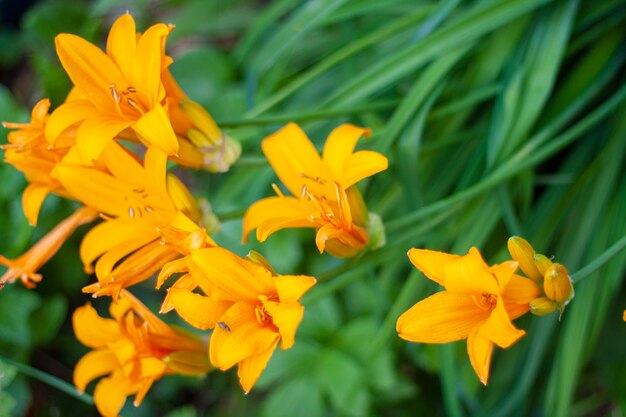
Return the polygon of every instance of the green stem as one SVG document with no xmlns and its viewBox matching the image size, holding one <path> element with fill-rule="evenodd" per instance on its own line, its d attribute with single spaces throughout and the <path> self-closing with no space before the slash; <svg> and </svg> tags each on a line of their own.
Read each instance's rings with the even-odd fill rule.
<svg viewBox="0 0 626 417">
<path fill-rule="evenodd" d="M 580 282 L 584 279 L 588 277 L 594 272 L 608 262 L 612 257 L 616 255 L 626 247 L 626 236 L 624 236 L 616 242 L 611 246 L 604 252 L 599 256 L 580 270 L 572 274 L 571 278 L 576 284 Z"/>
<path fill-rule="evenodd" d="M 17 362 L 2 356 L 0 356 L 0 361 L 4 362 L 11 366 L 15 367 L 17 371 L 27 376 L 34 378 L 59 390 L 89 405 L 94 405 L 93 397 L 90 395 L 85 393 L 81 393 L 71 384 L 59 378 L 34 368 L 22 363 Z"/>
</svg>

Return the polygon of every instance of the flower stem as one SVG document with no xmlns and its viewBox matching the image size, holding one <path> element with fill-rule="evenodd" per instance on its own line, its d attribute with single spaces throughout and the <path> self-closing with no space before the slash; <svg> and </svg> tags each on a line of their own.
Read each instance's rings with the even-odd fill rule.
<svg viewBox="0 0 626 417">
<path fill-rule="evenodd" d="M 575 283 L 579 283 L 584 279 L 588 277 L 594 272 L 608 262 L 612 257 L 616 255 L 626 247 L 626 236 L 624 236 L 616 242 L 598 257 L 584 267 L 572 274 L 571 278 Z"/>
</svg>

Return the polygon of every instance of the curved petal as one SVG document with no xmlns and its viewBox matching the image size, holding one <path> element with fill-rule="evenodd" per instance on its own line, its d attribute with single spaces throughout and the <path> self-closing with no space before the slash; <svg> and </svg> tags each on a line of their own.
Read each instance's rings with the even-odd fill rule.
<svg viewBox="0 0 626 417">
<path fill-rule="evenodd" d="M 275 285 L 270 271 L 251 261 L 246 260 L 223 248 L 216 247 L 205 249 L 195 250 L 187 258 L 190 272 L 196 279 L 198 284 L 207 295 L 223 300 L 238 301 L 244 300 L 257 304 L 259 295 L 270 295 L 275 293 Z"/>
<path fill-rule="evenodd" d="M 126 79 L 131 79 L 133 72 L 133 68 L 137 39 L 137 35 L 135 23 L 131 14 L 127 13 L 122 15 L 115 21 L 110 30 L 108 35 L 106 49 L 107 55 L 111 57 L 115 63 L 119 68 Z"/>
<path fill-rule="evenodd" d="M 52 188 L 48 184 L 36 183 L 31 183 L 25 189 L 22 196 L 22 203 L 24 215 L 32 226 L 36 226 L 39 212 L 42 204 L 47 195 L 51 192 Z"/>
<path fill-rule="evenodd" d="M 413 248 L 408 251 L 408 256 L 413 265 L 417 268 L 427 277 L 438 284 L 443 286 L 445 277 L 444 268 L 447 264 L 457 260 L 461 256 L 437 251 Z"/>
<path fill-rule="evenodd" d="M 503 292 L 502 297 L 503 301 L 519 304 L 529 304 L 532 300 L 541 296 L 541 289 L 535 281 L 516 274 L 515 273 L 509 281 Z"/>
<path fill-rule="evenodd" d="M 285 303 L 295 302 L 299 300 L 302 295 L 308 291 L 311 287 L 315 285 L 317 281 L 314 277 L 301 275 L 279 275 L 274 278 L 276 287 L 280 302 Z"/>
<path fill-rule="evenodd" d="M 74 384 L 80 392 L 84 392 L 88 384 L 93 380 L 98 377 L 109 374 L 120 365 L 115 355 L 105 349 L 90 351 L 78 361 L 74 369 L 73 378 Z"/>
<path fill-rule="evenodd" d="M 193 293 L 184 289 L 171 288 L 168 292 L 169 299 L 177 313 L 186 321 L 193 326 L 201 330 L 213 328 L 220 319 L 233 304 L 231 301 L 220 301 L 212 300 L 208 297 Z"/>
<path fill-rule="evenodd" d="M 479 334 L 484 337 L 492 341 L 501 348 L 507 348 L 517 341 L 520 338 L 525 335 L 525 331 L 518 329 L 514 327 L 501 299 L 497 301 L 495 309 L 493 309 L 489 318 L 479 329 Z"/>
<path fill-rule="evenodd" d="M 100 112 L 90 101 L 82 99 L 80 100 L 66 102 L 53 111 L 46 124 L 44 133 L 47 141 L 50 145 L 54 145 L 55 142 L 64 130 L 76 123 L 84 120 L 88 118 L 97 116 Z"/>
<path fill-rule="evenodd" d="M 241 386 L 246 394 L 251 390 L 269 361 L 278 342 L 276 341 L 262 352 L 256 355 L 250 357 L 239 362 L 238 369 L 238 374 Z"/>
<path fill-rule="evenodd" d="M 330 170 L 336 180 L 344 179 L 345 163 L 348 158 L 353 152 L 357 142 L 361 136 L 369 137 L 371 134 L 371 129 L 359 127 L 351 124 L 342 124 L 334 129 L 329 135 L 324 146 L 322 160 Z"/>
<path fill-rule="evenodd" d="M 344 189 L 349 187 L 363 179 L 385 170 L 388 168 L 388 161 L 386 157 L 377 152 L 364 150 L 355 153 L 351 155 L 345 160 L 343 173 L 339 178 L 339 182 Z"/>
<path fill-rule="evenodd" d="M 308 187 L 314 195 L 324 195 L 324 184 L 332 183 L 331 178 L 317 151 L 302 129 L 294 123 L 289 123 L 277 132 L 265 138 L 262 142 L 262 149 L 277 175 L 293 195 L 300 195 L 304 184 Z M 316 177 L 320 181 L 315 181 Z"/>
<path fill-rule="evenodd" d="M 72 319 L 73 326 L 76 337 L 83 345 L 93 348 L 99 348 L 104 346 L 109 343 L 117 340 L 121 337 L 118 323 L 114 320 L 100 317 L 94 308 L 89 303 L 84 306 L 77 308 L 73 314 Z"/>
<path fill-rule="evenodd" d="M 256 320 L 255 305 L 244 302 L 238 302 L 231 307 L 220 320 L 227 328 L 216 326 L 210 339 L 209 356 L 211 363 L 216 367 L 222 370 L 227 370 L 235 364 L 243 360 L 262 353 L 278 342 L 280 335 L 270 326 L 263 326 Z"/>
<path fill-rule="evenodd" d="M 282 303 L 269 301 L 264 303 L 264 305 L 272 319 L 273 324 L 278 328 L 281 338 L 281 349 L 289 349 L 295 342 L 295 333 L 303 317 L 304 311 L 304 307 L 297 302 L 287 303 Z"/>
<path fill-rule="evenodd" d="M 106 145 L 116 137 L 120 132 L 134 123 L 121 117 L 112 117 L 106 114 L 102 114 L 86 118 L 77 130 L 76 147 L 85 164 L 92 165 L 94 160 L 98 159 Z"/>
<path fill-rule="evenodd" d="M 501 292 L 497 281 L 494 275 L 490 272 L 489 268 L 476 248 L 472 247 L 467 255 L 460 257 L 444 266 L 444 285 L 446 290 L 455 292 L 480 294 L 485 293 L 497 295 Z"/>
<path fill-rule="evenodd" d="M 467 295 L 442 291 L 423 300 L 413 306 L 399 317 L 396 328 L 401 338 L 418 343 L 446 343 L 467 338 L 471 331 L 485 322 L 489 317 L 489 311 L 480 308 L 472 297 Z"/>
<path fill-rule="evenodd" d="M 127 377 L 120 372 L 110 377 L 102 379 L 96 386 L 94 393 L 94 399 L 97 409 L 103 417 L 117 417 L 122 408 L 128 396 L 136 391 L 138 387 L 133 386 Z"/>
<path fill-rule="evenodd" d="M 146 144 L 156 146 L 168 155 L 172 155 L 177 153 L 179 148 L 177 139 L 166 112 L 164 108 L 160 104 L 156 104 L 151 110 L 143 115 L 139 119 L 132 127 L 132 128 Z"/>
<path fill-rule="evenodd" d="M 487 385 L 489 377 L 491 358 L 493 350 L 493 343 L 488 338 L 481 336 L 479 331 L 476 329 L 468 335 L 467 348 L 471 364 L 473 368 L 480 380 L 485 385 Z"/>
<path fill-rule="evenodd" d="M 165 91 L 160 78 L 162 66 L 161 60 L 165 56 L 164 49 L 166 39 L 171 29 L 169 26 L 161 23 L 153 25 L 144 32 L 137 42 L 137 46 L 134 64 L 134 74 L 132 80 L 137 90 L 145 94 L 148 101 L 148 108 L 152 108 L 164 98 Z"/>
<path fill-rule="evenodd" d="M 310 218 L 310 216 L 315 216 L 318 211 L 314 206 L 306 201 L 291 197 L 269 197 L 258 201 L 249 207 L 243 219 L 243 242 L 246 243 L 249 234 L 252 230 L 257 229 L 256 236 L 259 241 L 263 242 L 273 233 L 284 228 L 313 228 L 317 226 Z"/>
<path fill-rule="evenodd" d="M 509 303 L 505 302 L 505 308 L 510 319 L 513 320 L 527 313 L 530 309 L 530 304 L 525 304 Z"/>
</svg>

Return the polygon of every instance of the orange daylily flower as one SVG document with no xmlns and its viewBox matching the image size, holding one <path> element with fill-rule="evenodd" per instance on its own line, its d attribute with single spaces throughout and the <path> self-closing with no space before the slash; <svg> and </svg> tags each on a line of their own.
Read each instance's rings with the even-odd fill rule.
<svg viewBox="0 0 626 417">
<path fill-rule="evenodd" d="M 98 212 L 92 208 L 86 207 L 82 207 L 76 211 L 66 219 L 62 221 L 46 235 L 41 239 L 29 250 L 17 258 L 12 260 L 0 255 L 0 263 L 9 268 L 0 279 L 0 290 L 7 282 L 11 283 L 19 278 L 26 287 L 33 288 L 37 282 L 41 282 L 42 276 L 36 272 L 59 250 L 62 245 L 68 238 L 79 226 L 93 221 L 98 218 Z"/>
<path fill-rule="evenodd" d="M 93 350 L 81 358 L 74 369 L 74 383 L 80 392 L 84 392 L 88 384 L 96 378 L 104 376 L 95 387 L 94 398 L 97 409 L 105 417 L 116 417 L 122 408 L 128 396 L 135 395 L 134 406 L 139 406 L 153 383 L 166 374 L 203 375 L 211 369 L 206 357 L 206 346 L 197 338 L 186 332 L 176 330 L 161 321 L 145 306 L 131 294 L 124 289 L 117 303 L 111 303 L 110 312 L 113 319 L 102 318 L 89 303 L 77 309 L 73 315 L 73 325 L 76 336 L 79 341 Z"/>
<path fill-rule="evenodd" d="M 160 283 L 173 273 L 186 273 L 193 282 L 189 287 L 199 286 L 205 295 L 193 293 L 190 288 L 174 287 L 169 289 L 170 300 L 179 315 L 190 324 L 200 329 L 213 329 L 209 350 L 210 361 L 217 369 L 226 370 L 237 364 L 240 383 L 246 393 L 250 391 L 268 362 L 274 350 L 280 342 L 280 349 L 288 349 L 295 343 L 295 333 L 304 313 L 304 308 L 297 300 L 316 283 L 315 278 L 309 276 L 283 275 L 274 276 L 263 264 L 241 258 L 225 249 L 218 247 L 191 251 L 188 256 L 165 266 L 159 278 Z"/>
<path fill-rule="evenodd" d="M 117 297 L 121 289 L 147 279 L 159 270 L 163 265 L 180 256 L 176 249 L 160 243 L 159 227 L 168 226 L 191 232 L 199 229 L 199 212 L 191 195 L 181 182 L 172 175 L 168 176 L 166 169 L 167 155 L 155 147 L 148 148 L 143 164 L 132 154 L 116 142 L 110 142 L 105 148 L 98 162 L 105 167 L 106 171 L 67 162 L 60 163 L 54 172 L 55 176 L 78 200 L 102 213 L 106 220 L 89 231 L 81 244 L 80 255 L 88 272 L 92 273 L 94 260 L 98 282 L 83 289 L 95 296 L 106 295 Z M 207 243 L 215 244 L 211 239 L 207 235 Z"/>
<path fill-rule="evenodd" d="M 24 173 L 29 184 L 24 191 L 22 198 L 23 211 L 30 224 L 36 225 L 40 208 L 45 198 L 50 192 L 65 197 L 71 197 L 56 179 L 51 176 L 51 172 L 67 153 L 69 147 L 73 145 L 75 141 L 74 132 L 68 131 L 64 132 L 59 139 L 59 147 L 51 150 L 44 136 L 44 130 L 49 117 L 48 112 L 51 102 L 47 99 L 43 99 L 36 104 L 32 110 L 32 115 L 29 123 L 22 123 L 2 122 L 4 127 L 17 130 L 8 133 L 9 144 L 0 146 L 5 152 L 5 161 Z"/>
<path fill-rule="evenodd" d="M 256 229 L 257 240 L 263 241 L 275 231 L 285 228 L 304 227 L 317 229 L 316 244 L 321 254 L 325 250 L 338 257 L 352 257 L 367 245 L 369 238 L 367 228 L 369 219 L 365 205 L 355 184 L 359 181 L 386 169 L 389 163 L 383 155 L 372 151 L 353 152 L 359 138 L 370 134 L 370 130 L 347 124 L 341 125 L 332 131 L 327 140 L 321 157 L 306 135 L 298 125 L 291 123 L 263 140 L 262 149 L 278 176 L 294 197 L 285 196 L 275 187 L 278 196 L 263 199 L 253 204 L 248 210 L 243 221 L 244 243 L 251 230 Z"/>
<path fill-rule="evenodd" d="M 417 343 L 446 343 L 466 339 L 469 357 L 473 368 L 482 383 L 486 385 L 489 377 L 490 363 L 494 344 L 502 348 L 508 348 L 526 333 L 514 327 L 511 321 L 529 311 L 530 307 L 529 303 L 540 294 L 540 289 L 533 281 L 515 274 L 518 267 L 518 262 L 509 261 L 490 267 L 485 263 L 477 249 L 473 247 L 466 255 L 461 256 L 434 251 L 418 249 L 411 249 L 408 254 L 412 263 L 430 279 L 443 286 L 446 289 L 419 302 L 401 315 L 397 322 L 397 330 L 401 338 Z"/>
<path fill-rule="evenodd" d="M 79 37 L 71 34 L 59 34 L 55 40 L 57 53 L 62 64 L 78 91 L 76 99 L 66 102 L 53 112 L 44 131 L 50 144 L 55 144 L 60 134 L 68 127 L 81 121 L 76 137 L 78 152 L 85 163 L 90 164 L 98 157 L 107 144 L 126 129 L 130 129 L 144 144 L 156 146 L 168 155 L 178 153 L 178 142 L 169 120 L 167 110 L 164 106 L 165 92 L 160 76 L 164 61 L 164 43 L 172 27 L 164 24 L 153 25 L 139 37 L 131 14 L 125 14 L 118 18 L 109 32 L 106 53 L 94 45 Z"/>
</svg>

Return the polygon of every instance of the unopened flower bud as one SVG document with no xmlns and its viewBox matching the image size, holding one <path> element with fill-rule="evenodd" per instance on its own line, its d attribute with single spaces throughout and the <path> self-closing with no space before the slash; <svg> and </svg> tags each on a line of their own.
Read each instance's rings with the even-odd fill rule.
<svg viewBox="0 0 626 417">
<path fill-rule="evenodd" d="M 259 252 L 252 250 L 247 254 L 246 258 L 251 261 L 263 267 L 269 271 L 275 276 L 278 275 L 274 270 L 273 268 L 263 255 L 262 256 Z"/>
<path fill-rule="evenodd" d="M 558 303 L 546 297 L 542 297 L 534 299 L 530 303 L 530 312 L 535 315 L 540 316 L 546 315 L 556 311 L 559 307 Z"/>
<path fill-rule="evenodd" d="M 535 252 L 532 246 L 524 239 L 518 236 L 514 236 L 508 239 L 508 248 L 512 258 L 519 263 L 519 267 L 527 277 L 537 281 L 541 280 L 542 276 L 535 262 Z"/>
<path fill-rule="evenodd" d="M 548 298 L 562 304 L 563 308 L 574 296 L 574 290 L 572 281 L 568 274 L 567 270 L 562 264 L 555 263 L 549 268 L 548 268 L 544 276 L 544 292 Z"/>
<path fill-rule="evenodd" d="M 545 272 L 553 265 L 553 262 L 548 258 L 545 255 L 536 253 L 534 256 L 535 263 L 538 270 L 542 277 L 545 276 Z"/>
</svg>

